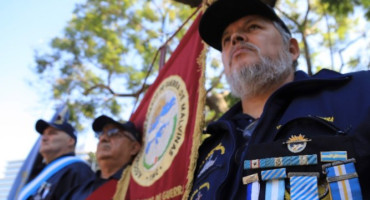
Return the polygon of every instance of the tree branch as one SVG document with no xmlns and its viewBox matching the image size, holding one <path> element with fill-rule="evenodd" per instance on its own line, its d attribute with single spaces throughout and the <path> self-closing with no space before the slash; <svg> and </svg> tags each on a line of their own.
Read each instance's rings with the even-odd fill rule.
<svg viewBox="0 0 370 200">
<path fill-rule="evenodd" d="M 311 10 L 311 6 L 310 5 L 309 0 L 307 0 L 307 9 L 305 14 L 304 19 L 302 26 L 305 27 L 306 27 L 307 22 L 308 18 L 309 11 Z"/>
<path fill-rule="evenodd" d="M 287 18 L 295 24 L 298 28 L 298 32 L 301 34 L 303 43 L 304 45 L 304 54 L 306 61 L 307 69 L 307 73 L 310 75 L 312 75 L 312 67 L 311 58 L 308 45 L 307 36 L 306 32 L 304 31 L 307 29 L 305 29 L 307 21 L 308 14 L 310 10 L 310 7 L 309 0 L 307 0 L 307 8 L 304 20 L 302 24 L 299 24 L 298 21 L 289 16 L 288 14 L 279 9 L 278 10 Z"/>
<path fill-rule="evenodd" d="M 214 89 L 215 86 L 219 83 L 221 79 L 224 74 L 224 69 L 218 76 L 216 79 L 218 81 L 214 81 L 214 85 L 213 83 L 209 89 L 207 89 L 206 94 L 207 94 Z"/>
<path fill-rule="evenodd" d="M 112 90 L 109 86 L 102 84 L 97 84 L 93 86 L 86 90 L 85 91 L 83 94 L 85 95 L 89 95 L 93 90 L 99 88 L 107 90 L 114 96 L 119 97 L 137 97 L 145 90 L 150 86 L 146 85 L 141 88 L 141 89 L 134 93 L 117 93 Z"/>
<path fill-rule="evenodd" d="M 325 20 L 327 28 L 328 38 L 328 42 L 330 54 L 331 62 L 331 69 L 335 68 L 334 67 L 333 48 L 331 40 L 331 32 L 329 24 L 328 15 L 327 17 L 327 12 L 324 6 L 322 6 L 322 7 L 324 11 Z"/>
<path fill-rule="evenodd" d="M 300 24 L 295 20 L 291 17 L 285 12 L 278 8 L 276 8 L 279 12 L 283 14 L 284 16 L 285 17 L 291 21 L 299 28 L 300 26 Z"/>
<path fill-rule="evenodd" d="M 353 44 L 363 37 L 364 38 L 366 38 L 366 32 L 365 32 L 358 37 L 348 43 L 347 44 L 345 47 L 341 48 L 338 52 L 341 62 L 341 64 L 339 72 L 341 72 L 344 66 L 344 62 L 342 54 L 342 52 L 352 45 Z"/>
</svg>

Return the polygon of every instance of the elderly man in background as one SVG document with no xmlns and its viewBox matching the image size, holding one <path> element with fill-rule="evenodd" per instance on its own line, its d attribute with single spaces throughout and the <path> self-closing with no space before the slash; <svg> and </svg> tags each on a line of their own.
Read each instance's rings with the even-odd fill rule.
<svg viewBox="0 0 370 200">
<path fill-rule="evenodd" d="M 92 127 L 96 134 L 96 136 L 99 140 L 96 152 L 96 157 L 98 165 L 100 169 L 96 172 L 95 176 L 89 179 L 82 185 L 73 189 L 64 196 L 63 199 L 74 200 L 81 200 L 85 199 L 92 200 L 111 200 L 115 192 L 117 183 L 121 176 L 123 171 L 132 161 L 135 155 L 139 152 L 141 145 L 141 137 L 135 126 L 132 122 L 122 122 L 116 121 L 109 117 L 104 115 L 102 115 L 94 120 Z"/>
<path fill-rule="evenodd" d="M 36 131 L 41 134 L 41 142 L 39 151 L 43 159 L 45 166 L 21 191 L 22 192 L 18 195 L 18 199 L 23 200 L 27 199 L 38 200 L 53 200 L 58 199 L 72 188 L 82 184 L 87 179 L 94 175 L 88 164 L 81 159 L 75 156 L 75 148 L 77 141 L 77 139 L 74 128 L 67 121 L 68 116 L 66 108 L 59 113 L 58 112 L 49 123 L 41 119 L 36 122 Z"/>
</svg>

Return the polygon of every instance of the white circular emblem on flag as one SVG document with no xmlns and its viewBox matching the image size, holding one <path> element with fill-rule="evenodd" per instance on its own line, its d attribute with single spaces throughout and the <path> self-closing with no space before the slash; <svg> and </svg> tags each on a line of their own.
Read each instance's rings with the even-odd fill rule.
<svg viewBox="0 0 370 200">
<path fill-rule="evenodd" d="M 173 75 L 167 78 L 158 86 L 153 95 L 149 105 L 144 126 L 144 143 L 140 152 L 132 164 L 132 175 L 136 182 L 143 186 L 149 186 L 159 179 L 163 174 L 171 165 L 173 160 L 176 156 L 184 140 L 186 127 L 189 113 L 189 99 L 185 84 L 181 78 L 181 77 Z"/>
</svg>

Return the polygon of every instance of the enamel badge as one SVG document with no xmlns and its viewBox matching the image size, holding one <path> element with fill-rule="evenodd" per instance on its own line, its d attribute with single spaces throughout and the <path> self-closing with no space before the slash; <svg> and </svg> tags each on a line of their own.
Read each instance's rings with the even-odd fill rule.
<svg viewBox="0 0 370 200">
<path fill-rule="evenodd" d="M 298 136 L 294 135 L 293 135 L 283 144 L 287 144 L 288 150 L 293 153 L 297 153 L 301 152 L 306 148 L 307 142 L 311 141 L 311 140 L 307 138 L 306 139 L 304 135 L 300 134 Z"/>
</svg>

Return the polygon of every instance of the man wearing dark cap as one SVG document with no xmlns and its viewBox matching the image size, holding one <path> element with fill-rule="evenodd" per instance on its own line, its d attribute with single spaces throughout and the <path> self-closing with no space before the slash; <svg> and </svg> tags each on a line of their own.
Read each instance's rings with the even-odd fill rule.
<svg viewBox="0 0 370 200">
<path fill-rule="evenodd" d="M 100 169 L 96 172 L 95 176 L 89 179 L 82 185 L 72 190 L 62 198 L 64 199 L 73 200 L 80 200 L 84 199 L 91 200 L 109 200 L 113 198 L 118 180 L 120 179 L 124 169 L 131 163 L 134 157 L 140 150 L 141 137 L 134 124 L 128 121 L 124 123 L 114 120 L 108 116 L 102 115 L 94 120 L 92 127 L 96 135 L 99 140 L 96 152 L 96 157 L 98 165 Z"/>
<path fill-rule="evenodd" d="M 199 24 L 199 32 L 203 40 L 212 47 L 221 51 L 225 74 L 233 95 L 242 99 L 218 120 L 210 124 L 206 130 L 211 136 L 205 140 L 199 150 L 199 156 L 190 199 L 317 199 L 321 198 L 344 199 L 370 199 L 370 191 L 366 190 L 370 183 L 370 72 L 366 71 L 347 74 L 342 74 L 324 69 L 311 77 L 302 71 L 295 71 L 299 54 L 298 41 L 293 38 L 285 23 L 278 17 L 273 9 L 274 3 L 266 4 L 259 0 L 218 0 L 205 11 Z"/>
<path fill-rule="evenodd" d="M 44 161 L 45 165 L 41 172 L 28 183 L 22 190 L 18 198 L 21 200 L 27 199 L 40 200 L 45 200 L 58 199 L 72 188 L 84 182 L 89 177 L 93 176 L 93 173 L 89 165 L 79 158 L 75 157 L 75 147 L 77 140 L 74 128 L 67 122 L 67 118 L 66 110 L 62 110 L 61 112 L 56 114 L 50 123 L 41 119 L 36 122 L 36 129 L 41 135 L 40 153 Z"/>
</svg>

